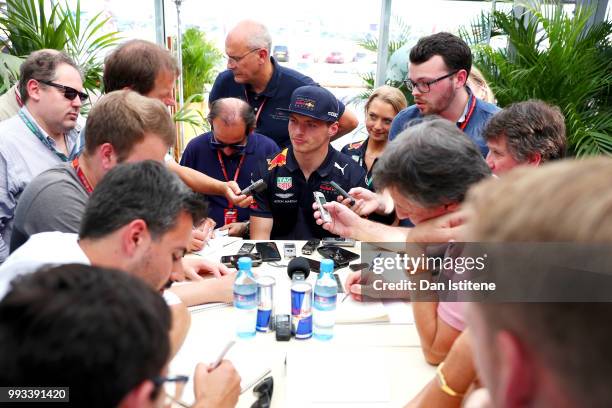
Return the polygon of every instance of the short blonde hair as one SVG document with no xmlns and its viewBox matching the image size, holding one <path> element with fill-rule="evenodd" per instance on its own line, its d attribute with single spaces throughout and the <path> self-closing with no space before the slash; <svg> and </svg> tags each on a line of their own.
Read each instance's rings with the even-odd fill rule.
<svg viewBox="0 0 612 408">
<path fill-rule="evenodd" d="M 396 114 L 407 107 L 407 102 L 406 98 L 402 92 L 398 89 L 394 87 L 386 85 L 384 85 L 375 89 L 369 97 L 366 102 L 365 107 L 366 114 L 371 103 L 375 99 L 379 99 L 386 103 L 390 104 L 393 108 L 395 110 Z"/>
<path fill-rule="evenodd" d="M 105 143 L 110 143 L 117 154 L 119 162 L 123 161 L 131 152 L 135 144 L 143 140 L 146 132 L 157 135 L 169 148 L 175 144 L 175 128 L 171 117 L 165 105 L 159 100 L 143 96 L 133 91 L 127 90 L 121 90 L 105 94 L 92 108 L 87 119 L 85 131 L 85 153 L 91 156 L 99 146 Z"/>
</svg>

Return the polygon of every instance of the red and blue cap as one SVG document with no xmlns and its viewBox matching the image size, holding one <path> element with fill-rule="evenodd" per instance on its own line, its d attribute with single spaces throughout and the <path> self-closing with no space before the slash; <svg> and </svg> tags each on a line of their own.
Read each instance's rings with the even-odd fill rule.
<svg viewBox="0 0 612 408">
<path fill-rule="evenodd" d="M 331 92 L 324 88 L 316 85 L 307 85 L 295 89 L 291 97 L 289 108 L 279 110 L 307 116 L 327 122 L 337 122 L 339 117 L 339 104 L 337 99 Z"/>
</svg>

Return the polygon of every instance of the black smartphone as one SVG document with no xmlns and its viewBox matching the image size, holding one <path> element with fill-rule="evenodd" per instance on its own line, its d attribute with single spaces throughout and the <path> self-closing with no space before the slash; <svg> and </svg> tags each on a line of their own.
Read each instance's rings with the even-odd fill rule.
<svg viewBox="0 0 612 408">
<path fill-rule="evenodd" d="M 350 262 L 359 258 L 359 255 L 340 247 L 332 246 L 325 246 L 317 248 L 317 251 L 325 258 L 332 259 L 339 267 L 343 267 L 347 266 Z"/>
<path fill-rule="evenodd" d="M 319 273 L 320 271 L 320 262 L 316 260 L 308 258 L 305 258 L 308 262 L 310 269 L 312 272 Z M 338 269 L 339 267 L 334 261 L 334 270 Z"/>
<path fill-rule="evenodd" d="M 314 251 L 319 245 L 321 240 L 317 239 L 310 239 L 302 248 L 302 254 L 307 255 L 311 255 Z"/>
<path fill-rule="evenodd" d="M 281 257 L 280 253 L 275 242 L 259 242 L 255 244 L 257 251 L 261 256 L 262 260 L 266 262 L 275 261 L 280 261 Z"/>
<path fill-rule="evenodd" d="M 255 244 L 253 243 L 243 243 L 239 250 L 237 254 L 239 255 L 250 254 L 255 246 Z"/>
<path fill-rule="evenodd" d="M 279 314 L 274 317 L 274 323 L 276 334 L 276 341 L 289 341 L 291 337 L 291 320 L 289 315 L 283 314 Z"/>
<path fill-rule="evenodd" d="M 252 265 L 254 267 L 260 266 L 262 263 L 262 257 L 258 254 L 238 254 L 234 255 L 221 256 L 221 263 L 228 267 L 237 268 L 237 262 L 240 257 L 249 257 L 253 260 Z"/>
</svg>

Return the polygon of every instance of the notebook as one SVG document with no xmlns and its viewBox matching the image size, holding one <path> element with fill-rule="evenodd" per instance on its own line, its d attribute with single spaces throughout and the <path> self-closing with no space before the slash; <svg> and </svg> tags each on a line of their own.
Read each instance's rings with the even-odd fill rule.
<svg viewBox="0 0 612 408">
<path fill-rule="evenodd" d="M 336 319 L 336 324 L 368 323 L 390 322 L 390 318 L 385 307 L 382 302 L 378 301 L 372 302 L 361 302 L 353 300 L 351 297 L 344 299 L 343 295 L 339 295 L 338 299 Z"/>
</svg>

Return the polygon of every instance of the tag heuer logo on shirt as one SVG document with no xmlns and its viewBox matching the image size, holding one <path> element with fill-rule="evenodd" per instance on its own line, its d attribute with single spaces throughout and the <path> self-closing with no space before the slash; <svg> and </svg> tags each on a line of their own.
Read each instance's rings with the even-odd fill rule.
<svg viewBox="0 0 612 408">
<path fill-rule="evenodd" d="M 292 177 L 277 177 L 276 181 L 277 187 L 284 191 L 285 191 L 289 190 L 292 186 Z"/>
</svg>

